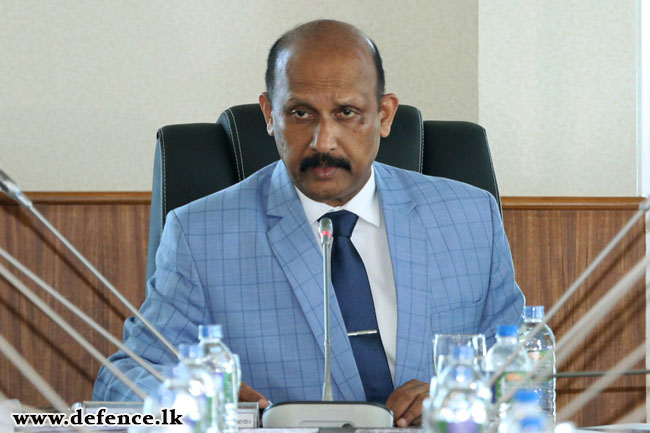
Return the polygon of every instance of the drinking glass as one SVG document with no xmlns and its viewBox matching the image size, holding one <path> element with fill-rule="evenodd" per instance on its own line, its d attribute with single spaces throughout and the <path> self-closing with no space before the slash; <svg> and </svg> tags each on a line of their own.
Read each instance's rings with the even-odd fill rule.
<svg viewBox="0 0 650 433">
<path fill-rule="evenodd" d="M 452 354 L 455 347 L 460 346 L 472 347 L 474 349 L 476 366 L 482 371 L 483 358 L 486 352 L 485 334 L 436 334 L 433 341 L 433 346 L 434 364 L 436 375 L 439 375 L 443 370 Z"/>
</svg>

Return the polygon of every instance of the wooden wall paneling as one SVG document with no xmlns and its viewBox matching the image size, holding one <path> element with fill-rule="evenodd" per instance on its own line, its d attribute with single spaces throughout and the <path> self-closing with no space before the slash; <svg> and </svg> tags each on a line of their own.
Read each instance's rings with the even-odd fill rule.
<svg viewBox="0 0 650 433">
<path fill-rule="evenodd" d="M 635 211 L 639 198 L 514 198 L 504 197 L 503 202 L 505 227 L 511 244 L 517 279 L 527 297 L 527 303 L 551 306 Z M 149 209 L 149 193 L 30 193 L 38 209 L 114 283 L 134 305 L 139 306 L 144 298 Z M 119 338 L 128 311 L 28 213 L 0 197 L 0 245 L 61 291 Z M 69 403 L 90 398 L 99 364 L 25 299 L 0 278 L 0 330 Z M 645 292 L 641 282 L 590 336 L 560 371 L 607 370 L 645 338 Z M 639 223 L 614 256 L 607 260 L 550 324 L 559 339 L 644 253 L 643 224 Z M 584 426 L 610 423 L 645 400 L 645 376 L 628 376 L 618 380 L 574 418 L 578 425 Z M 4 357 L 0 355 L 0 389 L 9 396 L 35 406 L 48 405 Z M 48 297 L 43 296 L 54 309 L 67 318 L 107 356 L 116 350 Z M 592 383 L 595 379 L 558 380 L 558 404 L 559 408 Z"/>
<path fill-rule="evenodd" d="M 526 296 L 528 305 L 544 305 L 548 310 L 586 268 L 635 212 L 635 206 L 623 206 L 619 209 L 569 209 L 560 207 L 543 209 L 517 208 L 511 204 L 511 208 L 505 207 L 504 222 L 511 246 L 518 282 Z M 579 346 L 573 356 L 557 369 L 560 371 L 582 371 L 607 370 L 645 340 L 645 295 L 644 282 L 639 282 L 631 292 L 620 302 Z M 596 271 L 550 322 L 558 340 L 645 254 L 644 224 L 641 220 L 614 252 Z M 608 424 L 613 422 L 645 401 L 645 376 L 623 376 L 573 418 L 577 425 L 583 426 Z M 557 379 L 558 407 L 563 406 L 594 382 L 596 378 Z M 635 368 L 644 368 L 644 363 L 640 362 Z"/>
</svg>

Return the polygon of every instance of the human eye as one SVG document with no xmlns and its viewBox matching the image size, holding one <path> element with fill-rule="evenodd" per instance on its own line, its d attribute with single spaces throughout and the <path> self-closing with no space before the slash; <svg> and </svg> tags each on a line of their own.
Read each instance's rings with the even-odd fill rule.
<svg viewBox="0 0 650 433">
<path fill-rule="evenodd" d="M 291 116 L 297 119 L 302 120 L 307 120 L 311 118 L 311 116 L 309 112 L 305 110 L 299 109 L 292 109 L 291 112 Z"/>
<path fill-rule="evenodd" d="M 340 117 L 344 118 L 345 119 L 350 119 L 354 118 L 357 114 L 358 113 L 354 110 L 350 108 L 342 108 L 339 113 Z"/>
</svg>

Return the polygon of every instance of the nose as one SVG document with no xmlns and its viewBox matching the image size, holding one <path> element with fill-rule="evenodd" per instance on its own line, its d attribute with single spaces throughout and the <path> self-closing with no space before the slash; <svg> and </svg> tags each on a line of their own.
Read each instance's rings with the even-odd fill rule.
<svg viewBox="0 0 650 433">
<path fill-rule="evenodd" d="M 336 125 L 331 121 L 322 117 L 314 131 L 314 135 L 312 140 L 311 147 L 316 151 L 322 153 L 326 153 L 334 150 L 337 146 L 337 142 Z"/>
</svg>

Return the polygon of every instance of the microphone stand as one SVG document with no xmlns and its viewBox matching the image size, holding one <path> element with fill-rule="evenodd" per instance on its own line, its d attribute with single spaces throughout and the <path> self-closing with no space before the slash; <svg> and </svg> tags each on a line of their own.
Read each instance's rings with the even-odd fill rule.
<svg viewBox="0 0 650 433">
<path fill-rule="evenodd" d="M 391 428 L 393 424 L 393 412 L 383 404 L 364 402 L 343 402 L 333 401 L 331 385 L 331 356 L 329 310 L 329 302 L 331 274 L 330 259 L 330 249 L 333 239 L 333 230 L 332 221 L 328 218 L 321 218 L 319 226 L 320 241 L 323 257 L 324 330 L 325 366 L 322 401 L 292 401 L 273 404 L 265 409 L 263 414 L 262 423 L 265 428 L 305 428 L 309 427 L 330 428 L 356 427 L 373 428 Z"/>
<path fill-rule="evenodd" d="M 324 310 L 324 337 L 325 357 L 324 380 L 322 399 L 324 401 L 333 401 L 331 386 L 331 356 L 329 310 L 330 285 L 331 277 L 331 249 L 333 230 L 332 223 L 329 218 L 322 218 L 319 228 L 323 258 L 323 264 Z"/>
</svg>

